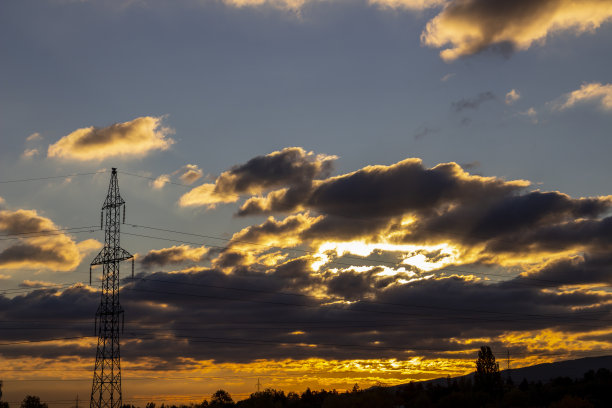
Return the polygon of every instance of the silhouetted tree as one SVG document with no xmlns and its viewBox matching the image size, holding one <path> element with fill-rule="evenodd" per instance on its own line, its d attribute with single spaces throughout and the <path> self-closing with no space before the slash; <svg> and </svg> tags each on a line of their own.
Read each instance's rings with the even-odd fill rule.
<svg viewBox="0 0 612 408">
<path fill-rule="evenodd" d="M 9 408 L 9 407 L 8 403 L 1 400 L 2 398 L 2 387 L 3 383 L 1 379 L 0 381 L 0 408 Z"/>
<path fill-rule="evenodd" d="M 490 392 L 499 390 L 502 382 L 499 370 L 499 365 L 495 360 L 495 358 L 489 346 L 482 346 L 478 354 L 478 358 L 476 362 L 476 372 L 474 377 L 475 385 L 478 389 Z"/>
<path fill-rule="evenodd" d="M 234 406 L 234 402 L 230 395 L 227 391 L 220 389 L 214 393 L 211 397 L 211 401 L 209 405 L 211 407 L 219 408 L 232 407 Z"/>
<path fill-rule="evenodd" d="M 24 398 L 24 399 L 21 404 L 21 408 L 48 408 L 48 405 L 45 403 L 41 403 L 40 398 L 37 396 L 33 396 L 29 395 Z"/>
</svg>

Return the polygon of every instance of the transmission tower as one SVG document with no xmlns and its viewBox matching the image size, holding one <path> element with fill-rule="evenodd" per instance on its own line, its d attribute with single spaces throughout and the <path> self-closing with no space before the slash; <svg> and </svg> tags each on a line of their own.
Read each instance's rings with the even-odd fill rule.
<svg viewBox="0 0 612 408">
<path fill-rule="evenodd" d="M 120 197 L 116 167 L 113 168 L 107 195 L 102 207 L 101 218 L 101 226 L 105 231 L 105 238 L 104 247 L 91 263 L 90 268 L 90 286 L 91 284 L 91 268 L 96 265 L 102 265 L 102 282 L 101 303 L 97 310 L 95 318 L 95 329 L 98 336 L 97 348 L 90 404 L 90 408 L 121 408 L 122 402 L 120 354 L 120 316 L 123 329 L 123 311 L 119 302 L 119 265 L 121 261 L 132 259 L 132 277 L 134 272 L 134 260 L 132 255 L 120 247 L 120 233 L 121 215 L 125 223 L 125 201 Z"/>
</svg>

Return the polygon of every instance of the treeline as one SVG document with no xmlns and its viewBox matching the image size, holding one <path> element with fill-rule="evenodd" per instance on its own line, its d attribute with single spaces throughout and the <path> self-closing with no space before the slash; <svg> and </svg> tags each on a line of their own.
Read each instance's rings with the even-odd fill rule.
<svg viewBox="0 0 612 408">
<path fill-rule="evenodd" d="M 500 374 L 499 367 L 489 346 L 482 346 L 479 352 L 473 381 L 468 376 L 457 379 L 448 378 L 446 382 L 411 383 L 403 386 L 391 387 L 373 387 L 362 391 L 356 384 L 351 391 L 343 392 L 321 390 L 317 391 L 308 389 L 300 394 L 293 392 L 286 394 L 282 391 L 269 389 L 251 394 L 247 399 L 234 402 L 230 394 L 223 390 L 219 390 L 212 395 L 210 399 L 198 404 L 184 405 L 158 405 L 154 402 L 148 402 L 144 408 L 477 408 L 497 407 L 508 408 L 535 407 L 558 408 L 612 408 L 612 372 L 604 368 L 589 371 L 580 379 L 574 380 L 568 377 L 559 377 L 545 383 L 521 381 L 518 385 L 509 378 L 504 380 Z M 49 408 L 38 397 L 28 395 L 21 404 L 19 408 Z M 0 408 L 9 408 L 8 404 L 2 401 L 2 384 L 0 380 Z M 133 405 L 123 405 L 122 408 L 139 408 Z"/>
<path fill-rule="evenodd" d="M 230 394 L 222 390 L 217 391 L 210 400 L 188 406 L 166 406 L 162 405 L 156 408 L 392 408 L 429 408 L 526 407 L 569 408 L 612 408 L 612 371 L 605 369 L 587 372 L 581 379 L 573 380 L 568 377 L 556 378 L 547 383 L 523 381 L 517 384 L 510 379 L 486 389 L 476 380 L 465 379 L 455 380 L 448 379 L 445 384 L 415 383 L 393 388 L 377 387 L 361 390 L 356 386 L 349 392 L 307 390 L 300 394 L 269 389 L 251 394 L 249 398 L 237 402 L 233 401 Z M 155 404 L 149 403 L 146 408 L 155 408 Z M 136 408 L 130 405 L 123 408 Z"/>
<path fill-rule="evenodd" d="M 363 390 L 356 386 L 350 391 L 342 392 L 322 390 L 318 391 L 308 389 L 301 394 L 270 389 L 254 393 L 244 400 L 234 402 L 230 394 L 223 390 L 216 391 L 210 399 L 198 404 L 182 405 L 158 405 L 153 402 L 146 403 L 146 408 L 402 408 L 437 408 L 518 407 L 575 408 L 612 408 L 612 371 L 603 368 L 596 371 L 590 370 L 580 379 L 574 380 L 568 377 L 559 377 L 545 383 L 523 381 L 517 384 L 510 380 L 502 381 L 486 388 L 476 379 L 462 378 L 458 380 L 449 378 L 444 384 L 420 383 L 412 383 L 397 387 L 375 387 Z M 41 402 L 37 396 L 27 396 L 20 405 L 21 408 L 47 408 L 47 404 Z M 0 407 L 9 408 L 7 403 L 0 400 Z M 139 408 L 133 405 L 123 405 L 123 408 Z"/>
</svg>

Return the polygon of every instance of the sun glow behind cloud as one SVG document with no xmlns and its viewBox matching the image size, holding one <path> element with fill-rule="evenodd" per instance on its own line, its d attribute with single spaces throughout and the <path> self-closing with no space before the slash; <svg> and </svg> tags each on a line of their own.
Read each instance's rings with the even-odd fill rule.
<svg viewBox="0 0 612 408">
<path fill-rule="evenodd" d="M 320 245 L 317 251 L 317 256 L 323 260 L 329 252 L 335 253 L 335 257 L 341 257 L 345 255 L 354 255 L 366 258 L 375 253 L 390 253 L 399 254 L 403 258 L 402 263 L 406 265 L 418 267 L 418 269 L 426 272 L 438 269 L 451 264 L 458 260 L 459 254 L 459 250 L 451 245 L 446 243 L 435 245 L 416 245 L 402 244 L 380 243 L 367 243 L 360 241 L 351 241 L 349 242 L 327 242 Z M 389 261 L 384 262 L 386 265 Z"/>
</svg>

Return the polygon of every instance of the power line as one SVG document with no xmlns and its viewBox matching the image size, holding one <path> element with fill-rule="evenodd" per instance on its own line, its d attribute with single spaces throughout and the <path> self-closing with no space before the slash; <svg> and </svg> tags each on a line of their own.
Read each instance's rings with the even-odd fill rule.
<svg viewBox="0 0 612 408">
<path fill-rule="evenodd" d="M 0 234 L 0 237 L 19 236 L 24 235 L 49 233 L 65 231 L 76 230 L 96 228 L 99 226 L 91 225 L 90 226 L 72 227 L 52 229 L 46 230 L 26 232 L 21 232 L 4 234 Z"/>
<path fill-rule="evenodd" d="M 153 177 L 148 176 L 140 175 L 123 171 L 118 171 L 118 173 L 123 174 L 130 176 L 146 179 L 154 181 L 158 179 Z M 174 182 L 167 180 L 169 181 L 164 181 L 165 184 L 170 184 L 182 186 L 188 188 L 193 188 L 193 186 L 176 182 Z"/>
<path fill-rule="evenodd" d="M 532 285 L 547 287 L 551 284 L 567 285 L 571 283 L 554 280 L 537 278 L 522 276 L 512 277 L 507 275 L 472 271 L 449 267 L 443 267 L 437 271 L 445 272 L 447 271 L 486 277 L 491 277 L 512 278 L 512 280 L 500 281 L 507 284 Z M 298 252 L 313 255 L 320 255 L 315 251 L 307 250 L 296 248 L 288 248 L 253 242 L 225 238 L 154 227 L 135 224 L 124 224 L 134 228 L 142 228 L 205 238 L 220 240 L 228 242 L 235 242 L 258 246 L 285 251 Z M 82 231 L 73 231 L 70 233 L 76 233 L 97 232 L 91 228 L 98 228 L 98 226 L 85 226 L 81 227 L 72 227 L 53 230 L 49 230 L 37 232 L 4 234 L 0 237 L 11 237 L 9 238 L 0 238 L 0 240 L 15 239 L 20 239 L 21 237 L 13 237 L 29 234 L 28 237 L 36 236 L 59 235 L 52 232 L 76 230 L 84 230 Z M 172 242 L 200 246 L 205 245 L 211 248 L 223 250 L 227 249 L 228 247 L 209 245 L 198 242 L 179 240 L 166 237 L 160 237 L 133 233 L 123 232 L 127 235 Z M 360 257 L 348 255 L 342 255 L 341 258 L 353 259 L 364 262 L 384 264 L 397 266 L 398 262 L 391 261 L 380 259 L 368 259 L 368 257 Z M 326 263 L 336 265 L 351 266 L 355 266 L 354 264 L 333 260 Z M 535 282 L 542 283 L 539 285 Z"/>
<path fill-rule="evenodd" d="M 551 287 L 543 282 L 554 283 L 561 285 L 567 285 L 567 282 L 555 281 L 519 276 L 520 281 L 516 279 L 504 281 L 496 281 L 497 283 L 502 282 L 506 284 L 548 287 Z M 123 232 L 123 234 L 133 236 L 185 244 L 202 246 L 202 243 L 175 239 L 164 237 L 159 237 L 135 233 Z M 448 271 L 486 277 L 491 276 L 512 278 L 506 275 L 489 273 L 485 273 L 448 268 L 438 270 L 442 272 Z M 383 263 L 395 266 L 399 264 L 395 262 L 382 260 L 373 260 L 365 258 L 360 258 L 352 256 L 342 256 L 344 257 L 372 263 Z M 258 244 L 273 249 L 301 252 L 313 254 L 319 254 L 313 251 L 310 251 L 293 248 L 285 248 L 263 244 Z M 325 264 L 340 265 L 354 267 L 355 265 L 351 263 L 342 262 L 337 260 L 331 260 Z M 223 250 L 227 249 L 227 247 L 216 246 L 212 245 L 205 245 L 209 248 L 213 248 Z M 533 283 L 522 281 L 533 281 Z M 219 240 L 224 238 L 215 238 Z M 539 285 L 537 282 L 541 282 Z"/>
<path fill-rule="evenodd" d="M 46 339 L 31 340 L 27 340 L 10 342 L 6 342 L 0 343 L 0 346 L 14 345 L 23 344 L 36 343 L 47 342 L 67 340 L 77 340 L 87 338 L 92 338 L 96 336 L 72 336 L 70 337 L 58 337 Z"/>
<path fill-rule="evenodd" d="M 27 233 L 32 235 L 22 236 L 11 236 L 3 238 L 0 238 L 0 241 L 13 240 L 26 239 L 30 238 L 50 236 L 61 235 L 65 235 L 65 232 L 50 232 L 48 233 Z M 70 231 L 70 234 L 89 233 L 97 232 L 90 227 L 83 227 L 85 228 L 89 228 L 91 229 L 85 229 L 76 231 Z"/>
<path fill-rule="evenodd" d="M 453 349 L 445 349 L 429 347 L 393 346 L 371 345 L 325 342 L 288 341 L 274 340 L 257 340 L 241 338 L 181 335 L 174 338 L 189 340 L 194 343 L 209 343 L 222 344 L 245 345 L 269 345 L 292 346 L 305 350 L 323 347 L 332 348 L 349 348 L 372 351 L 376 350 L 380 351 L 385 350 L 391 351 L 414 352 L 426 351 L 436 353 L 473 353 L 477 348 L 472 347 L 463 349 L 451 348 Z M 35 343 L 92 338 L 96 336 L 73 336 L 71 337 L 60 337 L 22 342 L 0 343 L 0 346 L 28 343 Z M 554 352 L 538 353 L 531 350 L 522 353 L 518 352 L 512 353 L 515 355 L 520 355 L 555 356 L 566 355 L 570 352 Z M 131 336 L 133 337 L 124 337 L 124 340 L 161 340 L 157 337 Z M 598 350 L 599 353 L 612 351 L 612 350 Z M 314 348 L 310 347 L 311 344 L 317 346 Z"/>
<path fill-rule="evenodd" d="M 501 312 L 497 311 L 446 307 L 429 305 L 409 304 L 363 300 L 359 300 L 360 303 L 378 305 L 428 309 L 457 311 L 475 313 L 502 314 L 504 315 L 548 318 L 571 317 L 571 315 L 561 314 L 547 314 L 549 315 L 531 313 L 527 314 L 512 312 Z M 146 278 L 134 278 L 134 280 L 145 281 L 150 281 L 190 286 L 203 287 L 232 290 L 244 292 L 272 294 L 277 294 L 291 296 L 295 296 L 310 299 L 323 300 L 314 296 L 310 295 L 296 293 L 244 288 L 239 288 L 226 286 L 216 285 L 181 282 L 177 282 L 169 280 Z M 163 294 L 184 295 L 200 297 L 198 296 L 208 297 L 207 295 L 170 292 L 162 291 L 155 291 L 133 288 L 124 288 L 127 290 L 139 291 Z M 230 300 L 243 300 L 241 299 L 227 298 L 221 297 L 212 297 Z M 603 319 L 591 319 L 580 317 L 578 318 L 582 319 L 601 321 Z M 280 302 L 279 305 L 296 305 L 284 302 Z M 297 305 L 303 307 L 310 307 L 311 305 Z M 244 299 L 244 301 L 256 301 L 254 300 Z M 320 307 L 320 305 L 313 305 L 315 307 Z M 278 302 L 271 302 L 274 304 Z"/>
<path fill-rule="evenodd" d="M 101 170 L 96 172 L 80 173 L 74 173 L 66 175 L 54 176 L 39 177 L 22 179 L 8 180 L 0 180 L 0 183 L 4 184 L 5 183 L 9 183 L 28 182 L 33 181 L 53 179 L 64 178 L 68 178 L 77 176 L 92 175 L 103 173 L 106 173 L 106 170 Z"/>
<path fill-rule="evenodd" d="M 358 304 L 389 306 L 397 307 L 449 311 L 453 312 L 453 316 L 439 316 L 443 318 L 455 318 L 482 321 L 487 319 L 483 317 L 477 317 L 471 316 L 463 317 L 456 312 L 487 314 L 497 316 L 516 316 L 523 317 L 523 319 L 507 319 L 503 321 L 526 321 L 531 320 L 539 322 L 545 319 L 561 319 L 598 322 L 607 322 L 612 320 L 600 318 L 590 318 L 583 315 L 586 313 L 574 314 L 561 313 L 555 314 L 525 313 L 509 312 L 490 310 L 471 309 L 430 305 L 397 303 L 365 300 L 361 299 Z M 299 304 L 288 302 L 254 299 L 238 298 L 216 295 L 193 294 L 184 291 L 176 292 L 136 288 L 132 287 L 124 287 L 125 290 L 138 292 L 202 298 L 286 306 L 312 308 L 319 308 L 323 307 L 320 303 L 314 304 Z M 244 288 L 219 285 L 179 282 L 164 279 L 144 278 L 134 278 L 133 281 L 148 281 L 195 287 L 202 287 L 252 293 L 272 294 L 276 295 L 291 296 L 312 300 L 319 302 L 323 299 L 307 294 Z M 422 317 L 428 315 L 422 312 L 409 313 L 395 310 L 391 311 L 385 310 L 348 308 L 333 304 L 328 306 L 341 310 L 356 313 L 364 313 L 387 314 L 415 316 Z M 609 315 L 609 311 L 599 311 L 597 312 L 588 312 L 588 316 L 597 313 L 605 313 Z M 588 327 L 600 327 L 598 326 L 579 324 Z M 495 322 L 500 318 L 494 318 Z M 125 280 L 132 280 L 130 277 Z M 572 322 L 562 322 L 568 324 Z"/>
<path fill-rule="evenodd" d="M 125 224 L 134 228 L 141 228 L 192 236 L 218 240 L 229 242 L 233 242 L 270 248 L 288 251 L 298 252 L 313 255 L 319 255 L 319 252 L 297 248 L 287 248 L 266 244 L 242 240 L 235 240 L 231 238 L 226 238 L 195 233 L 186 232 L 156 227 L 134 224 Z M 443 267 L 442 270 L 464 273 L 488 277 L 489 276 L 508 278 L 508 275 L 489 273 L 483 273 L 453 268 Z M 341 258 L 353 259 L 361 261 L 366 261 L 386 264 L 395 266 L 399 263 L 381 259 L 368 259 L 368 257 L 359 257 L 343 254 Z M 129 234 L 132 235 L 154 239 L 165 240 L 193 245 L 202 245 L 202 243 L 197 243 L 186 241 L 176 240 L 168 238 L 134 234 Z M 568 283 L 553 280 L 529 277 L 519 276 L 521 280 L 547 283 L 564 284 Z M 331 261 L 330 263 L 350 266 L 354 265 L 337 261 Z M 208 245 L 209 247 L 219 249 L 226 249 L 227 247 Z"/>
</svg>

